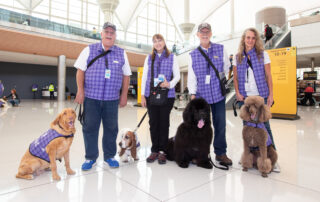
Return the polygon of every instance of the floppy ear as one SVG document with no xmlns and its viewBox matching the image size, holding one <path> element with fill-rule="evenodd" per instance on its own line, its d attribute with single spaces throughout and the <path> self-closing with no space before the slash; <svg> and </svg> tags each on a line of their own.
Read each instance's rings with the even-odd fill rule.
<svg viewBox="0 0 320 202">
<path fill-rule="evenodd" d="M 193 114 L 195 114 L 191 111 L 193 111 L 193 107 L 191 103 L 193 102 L 191 101 L 190 101 L 183 112 L 183 121 L 186 123 L 192 123 L 193 117 L 194 119 Z"/>
<path fill-rule="evenodd" d="M 120 158 L 125 152 L 125 148 L 122 148 L 121 146 L 121 151 L 119 153 Z"/>
<path fill-rule="evenodd" d="M 132 159 L 136 159 L 136 142 L 135 135 L 133 135 L 132 143 L 131 152 L 131 156 L 134 158 Z"/>
<path fill-rule="evenodd" d="M 52 125 L 57 125 L 58 124 L 60 119 L 61 119 L 62 114 L 61 112 L 51 124 Z"/>
<path fill-rule="evenodd" d="M 240 118 L 241 118 L 246 121 L 250 121 L 249 107 L 245 104 L 240 108 Z"/>
<path fill-rule="evenodd" d="M 262 122 L 260 123 L 268 121 L 272 116 L 270 112 L 270 108 L 267 105 L 263 104 L 259 109 L 260 111 L 259 122 Z"/>
</svg>

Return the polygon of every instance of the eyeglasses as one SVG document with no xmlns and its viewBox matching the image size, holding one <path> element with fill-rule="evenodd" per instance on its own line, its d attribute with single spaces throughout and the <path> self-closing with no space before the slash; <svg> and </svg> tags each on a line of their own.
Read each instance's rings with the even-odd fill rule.
<svg viewBox="0 0 320 202">
<path fill-rule="evenodd" d="M 200 31 L 199 30 L 200 34 L 205 35 L 207 35 L 211 33 L 211 31 Z"/>
<path fill-rule="evenodd" d="M 107 31 L 105 30 L 104 32 L 107 36 L 109 34 L 110 35 L 114 35 L 116 33 L 113 31 Z"/>
</svg>

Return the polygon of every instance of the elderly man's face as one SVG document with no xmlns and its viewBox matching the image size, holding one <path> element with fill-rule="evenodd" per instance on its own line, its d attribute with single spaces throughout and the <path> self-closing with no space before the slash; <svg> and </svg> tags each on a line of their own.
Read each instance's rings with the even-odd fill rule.
<svg viewBox="0 0 320 202">
<path fill-rule="evenodd" d="M 197 34 L 198 38 L 200 39 L 200 43 L 202 44 L 205 43 L 205 44 L 210 42 L 210 38 L 212 37 L 212 30 L 211 32 L 208 28 L 204 28 L 200 30 Z"/>
<path fill-rule="evenodd" d="M 101 31 L 102 44 L 106 47 L 110 47 L 114 45 L 116 38 L 116 31 L 110 27 L 109 27 Z"/>
</svg>

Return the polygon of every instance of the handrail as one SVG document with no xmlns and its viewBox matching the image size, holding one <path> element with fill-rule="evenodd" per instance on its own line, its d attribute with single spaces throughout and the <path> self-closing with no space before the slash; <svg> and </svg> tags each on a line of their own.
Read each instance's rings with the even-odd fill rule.
<svg viewBox="0 0 320 202">
<path fill-rule="evenodd" d="M 267 49 L 268 47 L 268 49 L 273 47 L 277 41 L 275 41 L 281 37 L 279 36 L 282 36 L 281 32 L 282 33 L 286 33 L 287 30 L 288 32 L 288 22 L 287 22 L 274 34 L 273 35 L 271 39 L 267 41 L 268 42 L 264 44 L 264 48 Z"/>
</svg>

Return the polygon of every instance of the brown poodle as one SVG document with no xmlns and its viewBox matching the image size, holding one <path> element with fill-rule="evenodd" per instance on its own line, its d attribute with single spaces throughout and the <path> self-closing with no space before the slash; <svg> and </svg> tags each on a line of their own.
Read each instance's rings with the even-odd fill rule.
<svg viewBox="0 0 320 202">
<path fill-rule="evenodd" d="M 29 179 L 33 179 L 33 174 L 40 175 L 43 171 L 51 168 L 52 174 L 52 178 L 55 180 L 59 180 L 61 179 L 57 172 L 56 160 L 61 160 L 62 156 L 64 159 L 66 170 L 68 175 L 72 175 L 76 173 L 70 168 L 69 157 L 69 150 L 72 143 L 75 131 L 74 123 L 75 123 L 76 114 L 74 110 L 70 108 L 63 110 L 51 124 L 51 128 L 45 133 L 37 139 L 30 144 L 29 148 L 24 155 L 21 160 L 17 175 L 15 176 L 18 178 Z"/>
<path fill-rule="evenodd" d="M 243 105 L 240 110 L 240 116 L 244 121 L 244 125 L 242 133 L 243 137 L 244 147 L 244 151 L 242 155 L 241 162 L 244 171 L 248 171 L 248 168 L 257 167 L 261 173 L 263 177 L 267 177 L 267 174 L 271 172 L 276 162 L 278 157 L 271 140 L 265 127 L 264 122 L 268 121 L 271 117 L 270 108 L 264 104 L 264 99 L 259 96 L 251 96 L 246 98 Z M 258 150 L 253 148 L 258 146 Z"/>
</svg>

